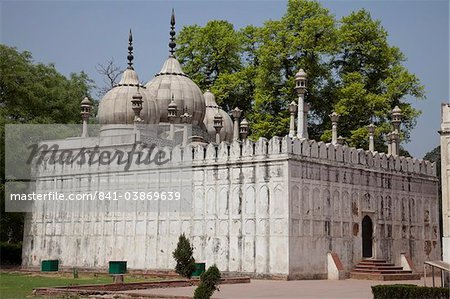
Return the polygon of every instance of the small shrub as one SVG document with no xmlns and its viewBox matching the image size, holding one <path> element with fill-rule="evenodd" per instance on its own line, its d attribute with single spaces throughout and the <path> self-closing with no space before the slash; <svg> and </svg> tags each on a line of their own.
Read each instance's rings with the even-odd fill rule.
<svg viewBox="0 0 450 299">
<path fill-rule="evenodd" d="M 372 286 L 373 299 L 390 299 L 392 298 L 401 299 L 449 299 L 449 289 L 436 287 L 424 287 L 415 285 L 403 284 L 396 284 L 394 285 L 380 285 Z"/>
<path fill-rule="evenodd" d="M 16 244 L 4 242 L 0 242 L 0 261 L 1 265 L 21 265 L 22 259 L 22 243 Z"/>
<path fill-rule="evenodd" d="M 195 260 L 193 257 L 193 248 L 188 240 L 184 234 L 180 235 L 177 247 L 173 253 L 173 256 L 176 261 L 176 266 L 175 271 L 182 276 L 187 278 L 191 278 L 192 274 L 195 270 Z"/>
<path fill-rule="evenodd" d="M 221 279 L 221 275 L 219 270 L 216 265 L 212 265 L 214 266 L 209 267 L 207 271 L 203 273 L 200 277 L 200 284 L 196 289 L 194 293 L 194 299 L 208 299 L 212 296 L 214 292 L 219 290 L 218 285 Z"/>
</svg>

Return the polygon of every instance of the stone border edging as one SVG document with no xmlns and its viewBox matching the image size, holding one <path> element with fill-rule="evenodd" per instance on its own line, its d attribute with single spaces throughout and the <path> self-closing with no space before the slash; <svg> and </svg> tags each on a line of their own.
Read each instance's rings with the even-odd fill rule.
<svg viewBox="0 0 450 299">
<path fill-rule="evenodd" d="M 144 289 L 168 288 L 194 286 L 199 285 L 200 279 L 194 279 L 188 280 L 184 279 L 182 280 L 169 280 L 149 282 L 124 283 L 122 284 L 106 284 L 86 285 L 82 285 L 58 287 L 53 287 L 35 288 L 33 291 L 33 295 L 44 296 L 71 295 L 83 295 L 87 296 L 92 295 L 106 295 L 117 294 L 117 292 Z M 250 283 L 250 277 L 234 277 L 230 278 L 222 278 L 220 284 L 227 284 Z M 165 298 L 187 298 L 185 297 L 175 297 L 171 296 Z M 160 298 L 163 296 L 156 296 L 151 295 L 155 298 Z M 134 293 L 130 293 L 129 295 Z"/>
</svg>

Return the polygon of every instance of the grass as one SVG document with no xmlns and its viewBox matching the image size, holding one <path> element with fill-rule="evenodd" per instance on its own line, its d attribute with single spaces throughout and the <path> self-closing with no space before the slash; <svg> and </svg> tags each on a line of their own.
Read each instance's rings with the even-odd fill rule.
<svg viewBox="0 0 450 299">
<path fill-rule="evenodd" d="M 2 271 L 0 274 L 0 299 L 11 299 L 32 297 L 33 288 L 44 287 L 65 286 L 87 284 L 103 284 L 112 283 L 112 278 L 107 274 L 83 273 L 79 273 L 79 278 L 73 278 L 72 273 L 23 273 Z M 142 282 L 160 280 L 162 278 L 137 275 L 125 275 L 125 282 Z"/>
</svg>

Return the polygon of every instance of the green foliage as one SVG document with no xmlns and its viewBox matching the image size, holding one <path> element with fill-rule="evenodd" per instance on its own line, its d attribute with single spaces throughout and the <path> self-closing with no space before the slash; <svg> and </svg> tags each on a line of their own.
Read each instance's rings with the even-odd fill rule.
<svg viewBox="0 0 450 299">
<path fill-rule="evenodd" d="M 210 90 L 217 95 L 218 104 L 228 111 L 237 106 L 244 110 L 245 117 L 250 121 L 250 138 L 281 136 L 288 134 L 289 121 L 288 104 L 298 98 L 294 88 L 294 75 L 301 67 L 308 73 L 308 84 L 306 100 L 311 106 L 309 118 L 309 132 L 310 138 L 327 142 L 331 140 L 329 115 L 333 110 L 341 114 L 338 131 L 351 146 L 368 148 L 368 134 L 366 126 L 373 121 L 377 127 L 375 134 L 375 150 L 385 151 L 385 135 L 392 130 L 390 125 L 391 111 L 397 104 L 403 111 L 403 121 L 400 138 L 407 141 L 420 113 L 404 100 L 408 97 L 424 98 L 424 89 L 418 78 L 404 67 L 405 57 L 398 48 L 389 44 L 388 34 L 379 21 L 373 19 L 366 10 L 355 11 L 339 20 L 317 1 L 289 0 L 286 12 L 281 19 L 267 21 L 260 27 L 248 26 L 236 31 L 227 21 L 209 21 L 205 27 L 196 26 L 184 27 L 176 40 L 180 47 L 177 54 L 186 71 L 201 88 Z"/>
<path fill-rule="evenodd" d="M 68 79 L 57 71 L 54 65 L 46 65 L 39 63 L 34 63 L 30 52 L 19 52 L 15 49 L 4 45 L 0 45 L 0 69 L 2 75 L 0 81 L 0 98 L 2 121 L 10 123 L 80 123 L 81 119 L 78 113 L 73 113 L 80 110 L 80 103 L 84 96 L 88 95 L 89 91 L 92 86 L 92 82 L 85 73 L 76 74 L 72 73 Z"/>
<path fill-rule="evenodd" d="M 330 60 L 324 56 L 335 52 L 336 36 L 335 20 L 327 9 L 323 8 L 319 3 L 311 1 L 289 1 L 286 14 L 279 20 L 273 20 L 266 22 L 260 29 L 257 37 L 260 45 L 255 54 L 258 58 L 259 63 L 255 79 L 254 108 L 250 116 L 252 133 L 254 139 L 261 136 L 268 137 L 275 135 L 281 136 L 286 134 L 288 129 L 287 122 L 289 115 L 286 110 L 289 103 L 297 98 L 294 88 L 294 77 L 300 66 L 308 72 L 308 101 L 311 105 L 313 118 L 321 119 L 327 114 L 317 108 L 327 105 L 323 99 L 328 97 L 328 83 L 333 81 L 331 74 Z M 312 138 L 320 137 L 311 130 L 310 134 Z M 256 121 L 263 122 L 257 125 Z"/>
<path fill-rule="evenodd" d="M 10 242 L 16 244 L 22 242 L 23 236 L 23 227 L 25 213 L 5 213 L 5 196 L 4 198 L 5 191 L 5 185 L 3 180 L 0 184 L 0 216 L 1 214 L 0 221 L 0 242 Z"/>
<path fill-rule="evenodd" d="M 198 287 L 196 289 L 194 293 L 194 298 L 197 299 L 209 299 L 213 294 L 216 290 L 219 290 L 218 285 L 220 281 L 221 277 L 220 271 L 219 270 L 216 265 L 212 265 L 214 266 L 209 267 L 207 271 L 203 273 L 200 277 L 200 283 Z"/>
<path fill-rule="evenodd" d="M 176 269 L 175 267 L 176 272 L 182 276 L 187 278 L 191 278 L 192 274 L 195 270 L 195 260 L 193 257 L 193 248 L 189 241 L 184 234 L 179 235 L 179 239 L 177 247 L 173 253 L 173 256 L 176 261 Z"/>
<path fill-rule="evenodd" d="M 442 182 L 441 163 L 441 148 L 442 147 L 438 146 L 431 150 L 430 152 L 426 153 L 423 159 L 432 162 L 434 162 L 436 165 L 437 176 L 439 181 L 438 185 L 439 187 L 439 193 L 438 191 L 439 197 L 440 202 L 441 200 L 442 192 L 441 194 Z M 442 208 L 441 205 L 440 208 Z"/>
<path fill-rule="evenodd" d="M 243 31 L 236 31 L 233 25 L 226 21 L 210 21 L 203 28 L 197 25 L 184 27 L 180 32 L 177 38 L 178 48 L 176 54 L 183 66 L 184 71 L 197 83 L 202 90 L 210 89 L 216 96 L 217 103 L 229 111 L 237 106 L 247 111 L 250 109 L 252 100 L 254 85 L 255 68 L 251 64 L 245 65 L 244 60 L 250 61 L 255 58 L 250 55 L 244 55 L 255 46 L 253 37 L 255 33 L 252 27 L 248 27 Z"/>
<path fill-rule="evenodd" d="M 433 162 L 435 162 L 438 170 L 438 175 L 440 175 L 439 171 L 441 166 L 441 148 L 439 145 L 432 150 L 430 152 L 426 153 L 423 159 L 426 160 Z"/>
<path fill-rule="evenodd" d="M 376 285 L 371 287 L 374 299 L 386 299 L 395 298 L 400 299 L 404 298 L 413 299 L 425 298 L 430 299 L 442 299 L 449 298 L 449 289 L 445 288 L 433 287 L 423 287 L 415 285 L 397 284 L 393 285 Z"/>
<path fill-rule="evenodd" d="M 389 124 L 391 111 L 397 104 L 402 110 L 403 129 L 401 136 L 404 140 L 409 140 L 409 133 L 414 126 L 419 112 L 411 107 L 409 103 L 400 101 L 407 96 L 413 96 L 417 98 L 424 98 L 423 88 L 415 75 L 409 73 L 402 64 L 404 57 L 398 48 L 389 45 L 387 39 L 388 34 L 379 21 L 373 20 L 368 12 L 364 10 L 360 10 L 342 18 L 340 27 L 338 31 L 338 53 L 334 58 L 333 64 L 340 78 L 336 85 L 336 101 L 334 105 L 335 111 L 341 115 L 339 129 L 346 137 L 350 137 L 352 146 L 361 146 L 368 137 L 360 135 L 358 131 L 373 120 L 378 128 L 375 135 L 376 149 L 380 151 L 384 149 L 382 136 L 392 130 Z"/>
<path fill-rule="evenodd" d="M 82 285 L 103 284 L 111 284 L 111 276 L 106 273 L 105 274 L 79 271 L 79 278 L 73 278 L 73 274 L 68 272 L 61 272 L 48 274 L 42 273 L 28 273 L 8 272 L 3 269 L 0 273 L 0 298 L 16 299 L 31 298 L 45 298 L 43 297 L 31 297 L 33 288 L 46 287 Z M 128 274 L 126 278 L 126 283 L 139 282 L 160 281 L 166 279 L 159 277 Z"/>
<path fill-rule="evenodd" d="M 1 265 L 21 265 L 22 245 L 21 243 L 13 244 L 4 242 L 0 242 L 0 257 L 1 257 L 0 261 Z"/>
<path fill-rule="evenodd" d="M 251 100 L 252 96 L 251 91 L 254 88 L 253 81 L 248 79 L 253 77 L 255 73 L 254 68 L 249 67 L 233 73 L 224 73 L 219 76 L 210 89 L 216 96 L 216 100 L 218 104 L 223 106 L 226 111 L 231 111 L 235 107 L 239 106 L 240 110 L 249 111 L 251 108 Z"/>
<path fill-rule="evenodd" d="M 225 21 L 209 21 L 203 28 L 196 25 L 184 27 L 177 38 L 177 42 L 180 46 L 176 52 L 184 66 L 184 70 L 188 73 L 192 75 L 192 79 L 195 80 L 202 89 L 207 89 L 219 78 L 222 73 L 232 73 L 239 70 L 241 66 L 239 54 L 241 50 L 241 42 L 239 37 L 234 29 L 233 25 Z"/>
<path fill-rule="evenodd" d="M 80 102 L 89 92 L 92 87 L 92 82 L 85 73 L 71 74 L 68 78 L 59 73 L 53 64 L 34 63 L 30 52 L 19 52 L 14 48 L 0 44 L 0 120 L 1 124 L 0 129 L 1 138 L 0 145 L 0 152 L 5 153 L 5 124 L 15 124 L 20 123 L 35 124 L 58 123 L 81 123 L 81 119 L 79 114 Z M 22 241 L 23 233 L 23 223 L 24 215 L 20 213 L 5 213 L 4 197 L 5 167 L 4 155 L 0 157 L 0 211 L 1 215 L 0 224 L 0 241 L 4 242 L 17 243 Z"/>
</svg>

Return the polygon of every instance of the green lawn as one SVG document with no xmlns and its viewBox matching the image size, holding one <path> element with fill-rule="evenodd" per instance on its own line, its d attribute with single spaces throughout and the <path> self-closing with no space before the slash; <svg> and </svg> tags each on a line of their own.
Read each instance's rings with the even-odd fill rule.
<svg viewBox="0 0 450 299">
<path fill-rule="evenodd" d="M 73 278 L 71 273 L 63 273 L 45 274 L 41 273 L 27 274 L 15 272 L 0 272 L 0 299 L 21 298 L 29 297 L 36 298 L 31 296 L 33 289 L 39 287 L 60 286 L 64 286 L 86 284 L 99 284 L 112 283 L 112 278 L 106 274 L 80 273 L 79 278 L 75 279 Z M 125 275 L 125 282 L 136 282 L 160 280 L 162 279 L 160 278 L 136 275 Z"/>
</svg>

